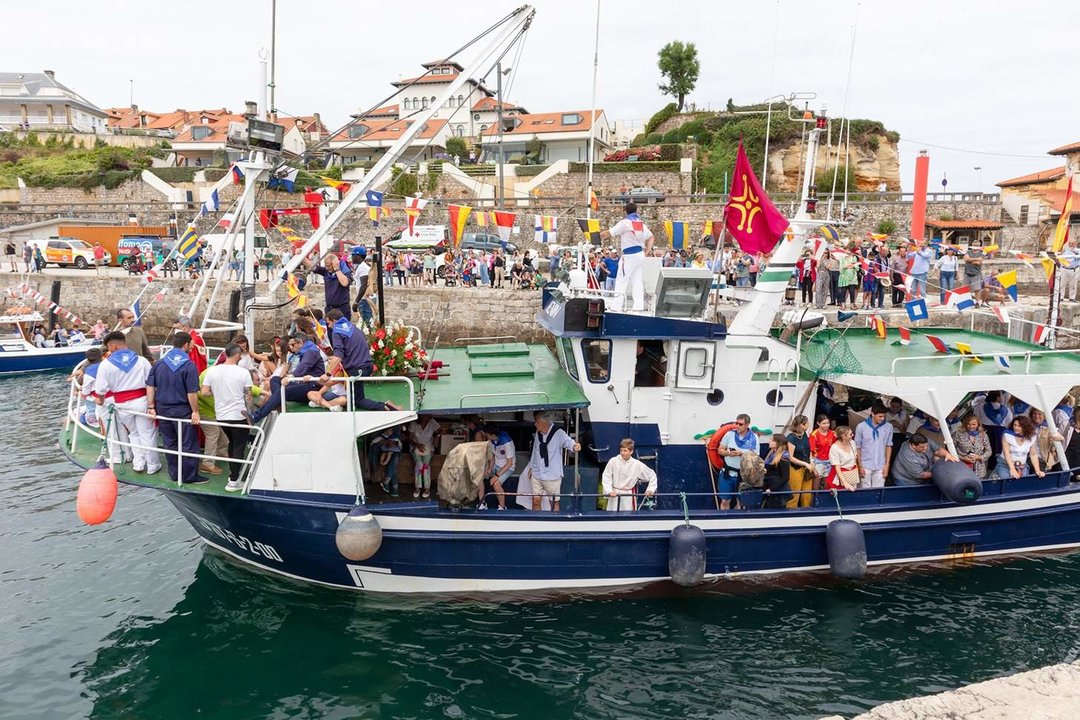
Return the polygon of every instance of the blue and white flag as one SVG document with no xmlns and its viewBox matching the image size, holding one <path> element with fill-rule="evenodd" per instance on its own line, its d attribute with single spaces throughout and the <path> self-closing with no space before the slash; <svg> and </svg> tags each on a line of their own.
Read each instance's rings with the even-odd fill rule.
<svg viewBox="0 0 1080 720">
<path fill-rule="evenodd" d="M 295 182 L 300 169 L 284 167 L 278 170 L 270 179 L 267 186 L 270 189 L 277 187 L 281 187 L 288 192 L 293 192 L 295 188 Z"/>
<path fill-rule="evenodd" d="M 131 307 L 131 310 L 135 317 L 134 325 L 138 326 L 141 325 L 141 314 L 140 303 L 137 298 Z"/>
<path fill-rule="evenodd" d="M 1000 371 L 1008 373 L 1012 373 L 1012 367 L 1006 355 L 995 355 L 994 357 L 995 363 Z"/>
<path fill-rule="evenodd" d="M 920 298 L 904 302 L 904 305 L 910 320 L 913 322 L 928 319 L 928 311 L 925 299 Z"/>
<path fill-rule="evenodd" d="M 213 190 L 210 196 L 203 204 L 199 215 L 205 215 L 211 212 L 216 212 L 220 210 L 220 199 L 217 190 Z"/>
</svg>

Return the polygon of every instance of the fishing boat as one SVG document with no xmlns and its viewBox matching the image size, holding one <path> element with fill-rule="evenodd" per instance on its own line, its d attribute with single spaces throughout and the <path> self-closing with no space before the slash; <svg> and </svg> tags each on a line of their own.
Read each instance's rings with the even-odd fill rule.
<svg viewBox="0 0 1080 720">
<path fill-rule="evenodd" d="M 335 587 L 387 593 L 610 592 L 657 584 L 716 587 L 738 577 L 826 571 L 855 579 L 872 567 L 1019 554 L 1080 547 L 1080 489 L 1058 443 L 1059 470 L 1040 476 L 980 480 L 950 464 L 925 485 L 843 491 L 813 490 L 808 508 L 763 509 L 760 488 L 739 489 L 740 509 L 722 510 L 704 441 L 740 413 L 749 414 L 762 438 L 785 430 L 794 414 L 813 414 L 822 385 L 896 398 L 941 422 L 981 392 L 1002 390 L 1047 413 L 1080 382 L 1080 356 L 1004 337 L 953 329 L 933 329 L 936 339 L 971 346 L 967 355 L 934 352 L 929 344 L 890 342 L 870 328 L 830 327 L 794 319 L 777 328 L 776 320 L 794 264 L 820 223 L 810 213 L 814 150 L 825 124 L 811 116 L 802 203 L 758 283 L 729 323 L 715 309 L 712 271 L 646 264 L 647 310 L 626 312 L 611 294 L 574 281 L 545 288 L 536 321 L 550 333 L 554 348 L 506 339 L 468 339 L 427 349 L 439 361 L 420 377 L 393 376 L 347 379 L 365 383 L 367 397 L 392 402 L 401 410 L 355 412 L 351 400 L 343 413 L 287 403 L 256 426 L 244 462 L 242 492 L 226 493 L 224 479 L 189 487 L 118 464 L 111 470 L 122 483 L 160 491 L 208 545 L 247 564 L 279 575 Z M 518 493 L 519 507 L 503 513 L 441 498 L 404 500 L 378 492 L 365 462 L 375 435 L 422 416 L 434 417 L 447 428 L 437 460 L 467 438 L 450 430 L 479 416 L 516 438 L 520 451 L 508 490 Z M 549 412 L 583 447 L 566 466 L 558 510 L 531 510 L 531 484 L 514 485 L 527 467 L 536 413 Z M 659 476 L 655 501 L 628 513 L 602 510 L 597 478 L 624 438 L 634 439 L 636 456 Z M 406 134 L 346 196 L 308 241 L 286 272 L 311 250 L 322 250 L 334 225 L 380 181 L 425 121 L 422 112 Z M 101 429 L 79 422 L 78 387 L 74 385 L 59 446 L 78 466 L 91 469 L 103 454 Z M 246 187 L 239 203 L 254 201 L 256 184 L 272 173 L 274 164 L 256 154 L 242 164 Z M 524 7 L 498 26 L 502 43 L 528 26 L 532 10 Z M 485 68 L 471 65 L 443 93 L 449 98 L 460 82 Z M 246 297 L 245 323 L 251 323 L 257 300 Z M 956 452 L 947 432 L 943 443 Z"/>
<path fill-rule="evenodd" d="M 9 374 L 62 369 L 69 369 L 83 359 L 86 350 L 92 343 L 85 341 L 81 343 L 57 346 L 38 347 L 33 341 L 33 331 L 36 325 L 43 325 L 46 321 L 42 314 L 25 309 L 0 316 L 0 374 Z"/>
</svg>

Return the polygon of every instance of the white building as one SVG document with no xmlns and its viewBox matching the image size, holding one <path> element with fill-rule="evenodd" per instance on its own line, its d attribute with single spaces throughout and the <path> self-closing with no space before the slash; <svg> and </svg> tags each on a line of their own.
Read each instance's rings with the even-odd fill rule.
<svg viewBox="0 0 1080 720">
<path fill-rule="evenodd" d="M 1060 213 L 1068 183 L 1068 178 L 1080 172 L 1080 140 L 1048 151 L 1049 155 L 1064 158 L 1062 165 L 1026 175 L 1001 181 L 995 184 L 1001 188 L 1001 200 L 1003 208 L 1014 221 L 1021 225 L 1034 226 L 1057 218 Z M 1080 189 L 1074 185 L 1074 215 L 1080 213 Z"/>
<path fill-rule="evenodd" d="M 548 164 L 564 159 L 573 162 L 587 162 L 589 157 L 589 145 L 590 135 L 594 138 L 593 149 L 593 162 L 602 162 L 605 155 L 612 150 L 612 137 L 604 111 L 597 108 L 595 123 L 592 122 L 592 110 L 581 110 L 546 113 L 523 114 L 504 119 L 503 150 L 506 161 L 512 163 L 527 153 L 529 142 L 538 141 L 541 145 L 539 162 Z M 499 137 L 497 126 L 491 126 L 481 134 L 480 141 L 485 161 L 493 161 L 497 159 Z"/>
<path fill-rule="evenodd" d="M 0 73 L 0 127 L 9 130 L 25 129 L 30 130 L 40 129 L 86 133 L 103 133 L 107 131 L 107 113 L 71 89 L 56 81 L 54 71 L 47 70 L 42 73 Z"/>
<path fill-rule="evenodd" d="M 332 137 L 327 146 L 334 154 L 340 164 L 370 163 L 376 161 L 401 137 L 414 121 L 405 119 L 359 119 Z M 427 122 L 403 153 L 401 161 L 406 162 L 432 160 L 437 154 L 446 152 L 446 143 L 450 136 L 449 124 L 446 119 L 433 119 Z"/>
</svg>

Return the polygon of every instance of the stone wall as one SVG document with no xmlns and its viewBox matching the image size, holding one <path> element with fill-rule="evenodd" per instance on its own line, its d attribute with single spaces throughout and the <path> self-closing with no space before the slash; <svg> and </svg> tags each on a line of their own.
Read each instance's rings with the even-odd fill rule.
<svg viewBox="0 0 1080 720">
<path fill-rule="evenodd" d="M 85 190 L 80 188 L 56 188 L 26 187 L 20 188 L 20 204 L 65 205 L 84 203 L 138 203 L 159 202 L 166 199 L 164 195 L 139 179 L 126 182 L 112 190 L 101 186 Z"/>
</svg>

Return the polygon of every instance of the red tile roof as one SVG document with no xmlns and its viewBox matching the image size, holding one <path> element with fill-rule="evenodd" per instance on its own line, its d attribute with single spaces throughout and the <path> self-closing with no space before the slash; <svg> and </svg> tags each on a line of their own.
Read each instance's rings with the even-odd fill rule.
<svg viewBox="0 0 1080 720">
<path fill-rule="evenodd" d="M 1064 176 L 1065 172 L 1065 167 L 1057 167 L 1002 181 L 995 184 L 999 187 L 1008 187 L 1037 184 L 1055 181 Z"/>
<path fill-rule="evenodd" d="M 194 142 L 217 143 L 224 142 L 230 122 L 245 122 L 244 115 L 228 114 L 213 116 L 210 123 L 202 123 L 197 120 L 208 113 L 200 113 L 195 117 L 195 121 L 190 125 L 173 140 L 174 143 Z M 193 130 L 197 127 L 211 127 L 211 133 L 207 136 L 196 140 L 193 136 Z"/>
<path fill-rule="evenodd" d="M 448 65 L 454 67 L 460 72 L 464 70 L 464 67 L 458 63 L 452 60 L 439 60 L 422 63 L 422 67 L 429 69 L 435 67 Z"/>
<path fill-rule="evenodd" d="M 365 118 L 398 117 L 400 110 L 400 106 L 397 104 L 377 108 L 375 109 L 361 116 L 361 117 Z"/>
<path fill-rule="evenodd" d="M 979 229 L 994 230 L 1003 228 L 1003 223 L 988 220 L 978 219 L 943 220 L 937 219 L 927 219 L 924 223 L 928 226 L 939 229 Z"/>
<path fill-rule="evenodd" d="M 331 140 L 342 142 L 353 141 L 358 143 L 393 140 L 400 138 L 413 121 L 405 120 L 389 119 L 387 120 L 365 120 L 360 123 L 368 128 L 367 132 L 359 137 L 349 137 L 348 127 L 336 134 Z M 418 134 L 417 139 L 427 139 L 435 137 L 447 123 L 447 120 L 435 119 L 428 121 L 423 130 Z"/>
<path fill-rule="evenodd" d="M 503 135 L 528 135 L 542 133 L 573 132 L 587 131 L 592 123 L 592 110 L 571 110 L 561 112 L 524 114 L 512 116 L 516 123 L 512 130 L 504 130 Z M 574 124 L 562 124 L 563 116 L 578 115 L 578 122 Z M 494 124 L 481 134 L 491 136 L 498 134 L 498 128 Z M 600 119 L 605 112 L 601 109 L 596 109 L 596 118 Z"/>
<path fill-rule="evenodd" d="M 1066 189 L 1045 189 L 1037 191 L 1039 196 L 1049 207 L 1051 214 L 1059 215 L 1064 204 L 1066 193 Z M 1072 195 L 1072 215 L 1080 214 L 1080 191 L 1074 191 Z"/>
<path fill-rule="evenodd" d="M 1049 151 L 1048 154 L 1053 155 L 1064 155 L 1077 152 L 1080 152 L 1080 141 L 1076 141 L 1056 148 Z"/>
<path fill-rule="evenodd" d="M 458 72 L 451 74 L 444 74 L 438 75 L 428 74 L 423 76 L 396 81 L 390 84 L 397 87 L 413 84 L 442 84 L 451 82 L 457 78 Z"/>
<path fill-rule="evenodd" d="M 476 102 L 472 108 L 472 111 L 493 111 L 497 110 L 498 103 L 494 97 L 485 97 Z M 504 111 L 509 110 L 524 110 L 524 108 L 504 100 L 502 106 Z"/>
</svg>

